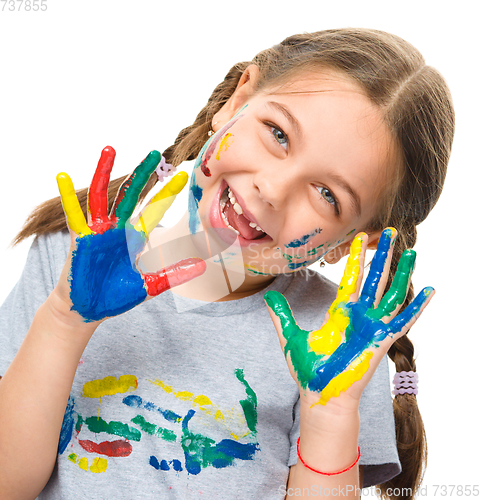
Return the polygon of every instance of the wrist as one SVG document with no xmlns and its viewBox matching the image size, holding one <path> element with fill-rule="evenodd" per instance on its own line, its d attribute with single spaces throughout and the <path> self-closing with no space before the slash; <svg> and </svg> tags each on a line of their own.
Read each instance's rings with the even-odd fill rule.
<svg viewBox="0 0 481 500">
<path fill-rule="evenodd" d="M 346 412 L 331 411 L 327 407 L 318 408 L 322 405 L 305 408 L 301 407 L 300 448 L 303 460 L 312 467 L 318 470 L 329 472 L 339 471 L 351 465 L 358 456 L 358 443 L 360 424 L 360 416 L 358 410 Z"/>
<path fill-rule="evenodd" d="M 76 338 L 85 338 L 90 339 L 100 322 L 87 322 L 76 312 L 71 309 L 72 305 L 71 300 L 65 300 L 56 288 L 55 288 L 44 303 L 38 310 L 36 315 L 40 321 L 44 321 L 49 327 L 48 331 L 60 337 L 64 337 L 70 340 L 73 335 Z"/>
</svg>

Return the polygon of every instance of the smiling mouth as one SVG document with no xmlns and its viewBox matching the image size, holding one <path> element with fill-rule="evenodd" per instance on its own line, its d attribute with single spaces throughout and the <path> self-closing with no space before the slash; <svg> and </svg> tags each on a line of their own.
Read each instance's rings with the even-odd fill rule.
<svg viewBox="0 0 481 500">
<path fill-rule="evenodd" d="M 243 238 L 247 240 L 257 240 L 263 238 L 268 235 L 257 224 L 249 219 L 243 211 L 242 207 L 237 201 L 234 194 L 231 190 L 228 185 L 222 193 L 220 199 L 220 211 L 222 219 L 226 226 L 234 231 Z"/>
</svg>

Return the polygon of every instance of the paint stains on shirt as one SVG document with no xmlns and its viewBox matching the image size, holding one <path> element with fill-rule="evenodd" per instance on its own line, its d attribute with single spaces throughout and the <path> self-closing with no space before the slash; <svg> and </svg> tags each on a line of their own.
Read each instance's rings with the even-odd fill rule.
<svg viewBox="0 0 481 500">
<path fill-rule="evenodd" d="M 118 378 L 110 376 L 102 379 L 93 380 L 85 383 L 83 387 L 82 396 L 90 398 L 101 398 L 107 395 L 112 395 L 134 391 L 138 386 L 138 381 L 136 376 L 132 375 L 123 375 Z"/>
<path fill-rule="evenodd" d="M 66 457 L 68 461 L 85 471 L 95 473 L 105 472 L 111 460 L 130 460 L 135 454 L 135 443 L 139 443 L 145 435 L 174 445 L 180 456 L 158 457 L 152 454 L 145 464 L 161 472 L 169 471 L 184 472 L 196 475 L 207 467 L 222 468 L 233 466 L 239 460 L 253 460 L 260 447 L 256 439 L 258 418 L 257 411 L 257 395 L 248 382 L 242 369 L 238 369 L 233 373 L 244 389 L 245 397 L 240 399 L 238 404 L 242 411 L 236 410 L 236 418 L 243 421 L 246 431 L 241 435 L 230 432 L 231 437 L 217 440 L 208 436 L 209 424 L 204 435 L 197 430 L 208 422 L 200 419 L 195 432 L 189 428 L 197 410 L 212 418 L 217 432 L 222 429 L 229 431 L 228 423 L 232 421 L 234 412 L 215 405 L 207 395 L 194 393 L 187 390 L 176 391 L 158 379 L 150 382 L 162 388 L 165 393 L 180 401 L 193 405 L 196 409 L 191 408 L 183 416 L 169 409 L 164 409 L 153 402 L 145 400 L 137 394 L 130 394 L 120 399 L 121 404 L 140 412 L 125 422 L 118 420 L 107 421 L 99 415 L 84 417 L 76 411 L 74 398 L 69 399 L 59 442 L 59 456 L 70 446 L 71 450 Z M 117 377 L 111 376 L 86 382 L 83 386 L 81 397 L 91 399 L 117 396 L 139 390 L 139 381 L 135 375 L 122 375 Z M 153 417 L 162 416 L 166 423 L 165 427 L 149 420 L 147 415 L 140 414 L 145 411 Z M 92 457 L 78 455 L 78 450 L 98 456 Z M 116 436 L 121 439 L 105 439 L 105 435 Z M 74 451 L 74 444 L 79 449 Z"/>
</svg>

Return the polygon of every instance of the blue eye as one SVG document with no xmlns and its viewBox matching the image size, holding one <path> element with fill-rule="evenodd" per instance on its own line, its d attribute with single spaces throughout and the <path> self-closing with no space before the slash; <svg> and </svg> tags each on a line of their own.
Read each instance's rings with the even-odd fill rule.
<svg viewBox="0 0 481 500">
<path fill-rule="evenodd" d="M 333 206 L 336 212 L 336 214 L 339 214 L 339 206 L 337 201 L 335 197 L 331 191 L 328 188 L 324 187 L 317 187 L 317 189 L 323 199 L 328 203 Z"/>
<path fill-rule="evenodd" d="M 286 134 L 280 129 L 274 126 L 271 126 L 272 133 L 275 139 L 281 146 L 286 147 L 287 147 L 288 142 L 288 138 Z"/>
<path fill-rule="evenodd" d="M 322 187 L 318 189 L 321 195 L 327 202 L 331 204 L 335 204 L 336 202 L 335 198 L 334 197 L 328 188 Z"/>
</svg>

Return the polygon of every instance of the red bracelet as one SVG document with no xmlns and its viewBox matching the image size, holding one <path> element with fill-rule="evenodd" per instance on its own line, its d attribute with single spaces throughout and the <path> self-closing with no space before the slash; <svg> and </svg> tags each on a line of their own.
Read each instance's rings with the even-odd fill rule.
<svg viewBox="0 0 481 500">
<path fill-rule="evenodd" d="M 358 462 L 361 456 L 361 453 L 359 445 L 358 448 L 358 455 L 354 463 L 345 469 L 341 470 L 342 471 L 328 473 L 319 471 L 311 467 L 307 464 L 305 462 L 302 458 L 300 454 L 300 448 L 299 450 L 300 440 L 300 436 L 297 441 L 297 453 L 298 457 L 304 466 L 310 470 L 314 472 L 322 475 L 331 476 L 341 474 L 353 468 Z"/>
</svg>

